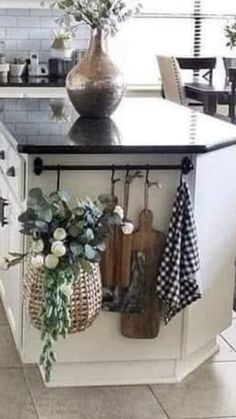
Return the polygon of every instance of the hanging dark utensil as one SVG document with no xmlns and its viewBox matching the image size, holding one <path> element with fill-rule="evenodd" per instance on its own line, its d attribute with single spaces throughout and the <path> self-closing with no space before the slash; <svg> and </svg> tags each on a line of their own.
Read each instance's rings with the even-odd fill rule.
<svg viewBox="0 0 236 419">
<path fill-rule="evenodd" d="M 148 178 L 148 169 L 147 173 L 144 192 L 145 209 L 140 213 L 139 220 L 139 228 L 133 233 L 132 242 L 132 271 L 136 270 L 136 277 L 139 276 L 135 280 L 139 282 L 138 292 L 142 294 L 141 300 L 142 308 L 142 313 L 122 313 L 121 318 L 121 331 L 124 336 L 131 338 L 154 338 L 158 335 L 161 321 L 161 304 L 156 295 L 155 288 L 155 283 L 161 258 L 164 248 L 165 242 L 165 238 L 164 234 L 153 229 L 153 213 L 148 207 L 148 202 L 149 188 L 155 185 L 158 186 L 157 182 L 150 182 Z"/>
<path fill-rule="evenodd" d="M 106 288 L 111 289 L 111 287 L 115 286 L 114 275 L 118 243 L 117 244 L 118 238 L 118 231 L 119 227 L 115 225 L 109 237 L 106 242 L 106 249 L 102 256 L 100 267 L 101 271 L 102 283 L 103 287 Z M 111 183 L 111 189 L 110 194 L 111 196 L 110 201 L 110 205 L 111 209 L 114 209 L 118 203 L 118 199 L 115 194 L 115 188 L 116 184 L 120 181 L 120 178 L 115 178 L 115 166 L 112 170 Z"/>
</svg>

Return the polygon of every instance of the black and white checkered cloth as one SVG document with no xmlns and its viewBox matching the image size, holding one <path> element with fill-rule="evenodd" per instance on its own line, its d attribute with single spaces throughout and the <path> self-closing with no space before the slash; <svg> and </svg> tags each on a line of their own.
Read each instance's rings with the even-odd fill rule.
<svg viewBox="0 0 236 419">
<path fill-rule="evenodd" d="M 182 179 L 177 191 L 171 219 L 165 248 L 157 279 L 157 284 L 156 288 L 158 296 L 163 303 L 164 307 L 164 318 L 166 324 L 181 310 L 201 297 L 199 286 L 194 275 L 199 269 L 199 257 L 196 230 L 190 193 L 189 188 L 185 180 Z"/>
</svg>

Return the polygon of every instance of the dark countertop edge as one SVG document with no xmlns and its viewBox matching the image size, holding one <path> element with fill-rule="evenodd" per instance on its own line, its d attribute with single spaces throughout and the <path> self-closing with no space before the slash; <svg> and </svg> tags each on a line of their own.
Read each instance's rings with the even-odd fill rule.
<svg viewBox="0 0 236 419">
<path fill-rule="evenodd" d="M 145 154 L 179 154 L 192 153 L 196 154 L 205 153 L 218 150 L 224 148 L 231 146 L 236 144 L 236 137 L 235 139 L 227 142 L 215 144 L 209 146 L 205 145 L 199 145 L 175 146 L 171 145 L 163 146 L 114 146 L 98 146 L 94 145 L 86 146 L 60 146 L 34 145 L 30 145 L 18 144 L 17 149 L 20 153 L 29 154 L 76 154 Z"/>
</svg>

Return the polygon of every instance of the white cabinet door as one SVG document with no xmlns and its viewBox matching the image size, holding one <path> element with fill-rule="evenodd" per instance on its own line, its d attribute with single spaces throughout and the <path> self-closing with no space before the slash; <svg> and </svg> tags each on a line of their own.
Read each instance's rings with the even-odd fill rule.
<svg viewBox="0 0 236 419">
<path fill-rule="evenodd" d="M 6 241 L 7 233 L 7 225 L 5 225 L 6 212 L 6 208 L 5 203 L 7 204 L 7 193 L 6 186 L 3 175 L 2 169 L 0 167 L 0 257 L 4 257 L 6 255 L 7 249 L 7 239 Z M 5 291 L 4 287 L 6 272 L 2 270 L 0 270 L 0 292 L 5 305 Z"/>
<path fill-rule="evenodd" d="M 21 234 L 19 233 L 20 225 L 18 221 L 18 217 L 22 210 L 10 190 L 9 187 L 2 174 L 0 174 L 1 193 L 0 197 L 7 201 L 5 206 L 4 204 L 4 213 L 5 221 L 0 221 L 0 256 L 5 257 L 9 256 L 9 252 L 22 252 L 23 248 L 23 240 Z M 0 278 L 0 285 L 3 302 L 10 325 L 13 334 L 18 348 L 21 348 L 21 331 L 22 309 L 22 305 L 21 266 L 19 265 L 13 267 L 7 271 L 1 271 Z"/>
</svg>

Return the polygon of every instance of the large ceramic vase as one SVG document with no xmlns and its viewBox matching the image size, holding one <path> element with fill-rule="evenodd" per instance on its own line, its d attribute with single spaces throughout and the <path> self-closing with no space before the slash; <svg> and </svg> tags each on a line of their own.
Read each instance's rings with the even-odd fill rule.
<svg viewBox="0 0 236 419">
<path fill-rule="evenodd" d="M 110 116 L 115 110 L 119 104 L 125 92 L 126 88 L 123 76 L 119 69 L 112 61 L 107 53 L 106 42 L 106 38 L 103 30 L 99 29 L 95 29 L 92 33 L 90 45 L 88 50 L 81 62 L 70 71 L 66 80 L 66 86 L 68 95 L 72 103 L 76 110 L 81 116 L 93 118 L 101 118 Z"/>
</svg>

